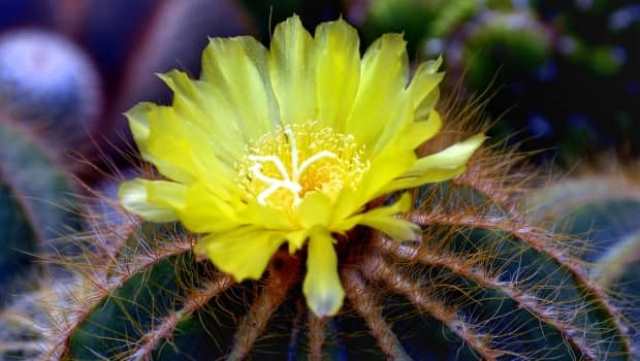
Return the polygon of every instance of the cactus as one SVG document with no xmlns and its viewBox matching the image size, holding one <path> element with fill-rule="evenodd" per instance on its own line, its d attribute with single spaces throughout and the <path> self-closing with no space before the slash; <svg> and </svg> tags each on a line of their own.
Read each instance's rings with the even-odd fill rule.
<svg viewBox="0 0 640 361">
<path fill-rule="evenodd" d="M 538 221 L 544 221 L 557 231 L 580 236 L 584 245 L 575 248 L 581 252 L 577 256 L 588 262 L 590 278 L 609 291 L 617 307 L 628 310 L 625 314 L 632 324 L 637 324 L 640 320 L 638 297 L 638 277 L 637 272 L 640 265 L 640 225 L 637 221 L 640 214 L 640 188 L 635 178 L 624 176 L 622 171 L 611 174 L 598 174 L 585 176 L 560 182 L 535 193 L 529 197 L 530 216 Z M 637 335 L 634 335 L 634 344 L 640 340 Z"/>
<path fill-rule="evenodd" d="M 0 290 L 0 300 L 5 299 L 12 291 L 9 285 L 12 279 L 20 275 L 22 270 L 28 268 L 34 253 L 42 251 L 52 244 L 55 239 L 62 236 L 66 228 L 77 230 L 78 225 L 75 216 L 77 210 L 71 195 L 78 192 L 73 187 L 72 182 L 59 165 L 57 160 L 51 159 L 50 154 L 27 129 L 22 129 L 9 122 L 0 122 L 0 238 L 3 242 L 0 257 L 0 282 L 3 286 Z"/>
<path fill-rule="evenodd" d="M 0 359 L 11 359 L 19 355 L 34 354 L 38 349 L 30 336 L 39 333 L 30 322 L 18 322 L 26 319 L 16 316 L 25 313 L 25 303 L 15 301 L 25 299 L 19 293 L 38 291 L 40 283 L 34 278 L 43 276 L 47 270 L 34 256 L 56 248 L 64 252 L 71 250 L 56 247 L 57 240 L 67 232 L 77 232 L 80 225 L 77 216 L 78 211 L 76 202 L 69 195 L 78 192 L 74 188 L 73 184 L 56 159 L 52 159 L 50 151 L 38 141 L 29 130 L 20 128 L 10 121 L 4 119 L 0 124 L 0 241 L 2 245 L 0 252 L 0 341 Z"/>
<path fill-rule="evenodd" d="M 317 187 L 326 185 L 319 176 L 307 191 L 320 196 L 319 203 L 295 203 L 303 197 L 300 173 L 322 157 L 343 161 L 335 152 L 300 148 L 295 135 L 316 134 L 314 129 L 285 127 L 261 146 L 286 145 L 292 169 L 291 179 L 280 154 L 252 150 L 248 158 L 271 158 L 283 179 L 263 175 L 259 162 L 251 165 L 256 178 L 264 183 L 250 194 L 265 213 L 234 213 L 238 217 L 252 215 L 262 223 L 267 214 L 285 217 L 292 213 L 273 212 L 279 204 L 302 215 L 293 226 L 286 228 L 289 245 L 260 253 L 257 262 L 268 261 L 267 271 L 246 274 L 233 242 L 225 242 L 225 252 L 202 252 L 199 230 L 191 222 L 172 223 L 185 208 L 143 207 L 155 197 L 136 191 L 136 185 L 159 177 L 153 170 L 119 188 L 123 208 L 161 224 L 145 222 L 120 209 L 115 217 L 110 210 L 85 233 L 72 238 L 71 248 L 82 252 L 66 252 L 60 260 L 74 276 L 60 280 L 71 292 L 53 292 L 54 305 L 45 332 L 31 337 L 43 352 L 36 357 L 43 360 L 242 360 L 297 359 L 384 360 L 632 360 L 634 352 L 626 315 L 604 288 L 590 278 L 570 239 L 543 228 L 544 222 L 530 221 L 529 211 L 520 204 L 530 181 L 526 171 L 515 166 L 519 154 L 479 148 L 485 138 L 482 133 L 470 132 L 467 120 L 477 115 L 473 106 L 463 107 L 454 104 L 430 115 L 438 133 L 442 113 L 448 128 L 418 149 L 414 148 L 431 133 L 412 139 L 419 130 L 390 134 L 394 151 L 374 159 L 377 167 L 368 168 L 362 203 L 346 199 L 334 213 L 345 213 L 345 203 L 362 217 L 351 224 L 334 224 L 332 218 L 319 223 L 314 217 L 335 218 Z M 274 32 L 273 59 L 287 60 L 288 39 L 308 38 L 297 16 L 289 19 Z M 154 133 L 138 111 L 151 106 L 148 102 L 130 112 L 132 128 L 143 156 L 158 167 L 159 173 L 168 170 L 146 152 L 146 140 Z M 414 171 L 430 175 L 428 179 L 401 170 L 387 189 L 373 184 L 393 162 L 414 162 L 422 160 Z M 402 103 L 417 114 L 431 109 L 440 92 L 436 91 L 422 97 L 407 97 Z M 217 220 L 232 223 L 235 236 L 244 235 L 246 224 L 218 213 L 197 220 L 206 226 Z M 181 148 L 168 142 L 176 134 L 165 128 L 166 138 L 154 139 L 153 145 L 179 153 Z M 343 168 L 348 176 L 358 176 L 360 153 L 345 150 L 353 159 Z M 274 65 L 274 85 L 280 73 L 305 72 L 308 64 L 302 62 L 291 69 Z M 351 121 L 368 132 L 369 111 Z M 275 206 L 266 200 L 283 186 L 286 195 Z M 191 147 L 174 159 L 177 164 L 194 159 Z M 429 168 L 427 154 L 439 154 L 441 166 Z M 322 262 L 335 278 L 315 277 Z M 421 68 L 436 79 L 437 60 Z M 272 237 L 273 224 L 260 225 L 258 233 Z M 301 127 L 308 120 L 296 112 L 288 113 Z M 406 61 L 394 56 L 390 62 L 405 70 Z M 234 257 L 234 269 L 225 269 L 225 256 Z M 384 41 L 404 46 L 393 34 Z M 13 358 L 33 358 L 26 350 Z M 217 74 L 218 68 L 205 68 L 204 74 Z M 451 143 L 455 151 L 437 152 Z M 398 91 L 405 95 L 405 84 L 398 81 Z M 205 207 L 199 204 L 189 211 L 195 214 Z M 342 21 L 331 25 L 350 31 Z M 115 200 L 102 199 L 108 205 L 119 205 Z M 251 118 L 246 128 L 260 125 Z M 306 285 L 313 278 L 311 297 Z M 225 231 L 205 236 L 224 237 Z M 371 100 L 387 101 L 385 94 Z M 206 173 L 205 182 L 218 174 Z M 325 132 L 329 143 L 335 133 Z M 323 289 L 333 285 L 332 296 Z M 447 179 L 444 183 L 415 187 Z M 174 204 L 171 191 L 166 202 Z"/>
<path fill-rule="evenodd" d="M 39 356 L 44 360 L 205 360 L 220 359 L 363 360 L 633 360 L 634 354 L 622 309 L 615 306 L 605 289 L 589 278 L 585 266 L 561 237 L 531 224 L 541 224 L 519 206 L 527 181 L 527 175 L 508 165 L 519 156 L 498 154 L 485 150 L 471 161 L 467 173 L 449 182 L 414 190 L 414 209 L 405 216 L 423 228 L 421 242 L 397 243 L 370 229 L 355 229 L 339 249 L 340 273 L 348 297 L 344 307 L 336 317 L 318 319 L 307 309 L 301 289 L 305 251 L 291 255 L 282 249 L 273 259 L 263 280 L 237 283 L 191 252 L 196 237 L 175 224 L 157 226 L 126 215 L 118 226 L 96 227 L 95 239 L 109 240 L 110 247 L 102 247 L 73 261 L 77 274 L 84 276 L 71 299 L 80 300 L 57 314 L 45 352 Z"/>
</svg>

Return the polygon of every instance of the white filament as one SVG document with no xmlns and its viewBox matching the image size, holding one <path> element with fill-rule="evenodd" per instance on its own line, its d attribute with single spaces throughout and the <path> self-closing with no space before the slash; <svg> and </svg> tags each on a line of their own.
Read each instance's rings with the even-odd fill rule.
<svg viewBox="0 0 640 361">
<path fill-rule="evenodd" d="M 294 133 L 290 127 L 285 127 L 284 131 L 287 136 L 290 147 L 291 159 L 291 175 L 288 173 L 285 165 L 279 157 L 275 155 L 262 156 L 254 155 L 249 156 L 249 160 L 255 162 L 251 168 L 253 175 L 259 180 L 269 186 L 257 196 L 258 203 L 262 205 L 266 205 L 267 199 L 278 190 L 282 188 L 291 192 L 294 197 L 294 206 L 296 206 L 301 202 L 300 193 L 302 189 L 300 182 L 300 177 L 310 166 L 324 158 L 337 158 L 335 153 L 325 150 L 318 152 L 299 164 L 299 156 L 296 138 Z M 275 166 L 282 178 L 278 179 L 267 176 L 262 172 L 262 167 L 264 163 L 271 163 Z"/>
</svg>

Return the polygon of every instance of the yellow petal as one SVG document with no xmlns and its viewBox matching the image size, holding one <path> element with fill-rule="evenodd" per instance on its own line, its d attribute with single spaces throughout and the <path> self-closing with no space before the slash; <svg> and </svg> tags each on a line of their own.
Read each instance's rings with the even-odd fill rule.
<svg viewBox="0 0 640 361">
<path fill-rule="evenodd" d="M 134 130 L 134 136 L 144 159 L 154 164 L 161 173 L 168 178 L 188 185 L 198 178 L 210 179 L 216 186 L 231 190 L 238 187 L 232 180 L 235 171 L 231 165 L 222 162 L 216 155 L 216 148 L 207 133 L 195 123 L 189 122 L 179 116 L 174 108 L 146 103 L 133 108 L 127 115 Z"/>
<path fill-rule="evenodd" d="M 338 273 L 338 259 L 333 244 L 333 239 L 326 229 L 316 228 L 310 235 L 308 250 L 307 271 L 303 285 L 303 291 L 308 305 L 315 315 L 321 317 L 335 315 L 340 309 L 342 305 L 344 297 L 344 291 L 341 284 Z"/>
<path fill-rule="evenodd" d="M 193 178 L 191 172 L 185 169 L 180 165 L 157 154 L 153 154 L 150 144 L 153 138 L 150 119 L 153 115 L 158 113 L 162 107 L 152 103 L 145 102 L 137 105 L 124 114 L 127 118 L 135 140 L 143 159 L 154 164 L 162 174 L 176 181 L 187 182 Z"/>
<path fill-rule="evenodd" d="M 284 237 L 281 233 L 271 232 L 253 228 L 246 228 L 238 230 L 217 234 L 208 235 L 200 240 L 196 248 L 196 252 L 205 254 L 211 259 L 215 266 L 224 272 L 232 275 L 236 281 L 240 282 L 246 279 L 259 279 L 262 275 L 272 256 L 284 241 Z"/>
<path fill-rule="evenodd" d="M 347 229 L 351 229 L 357 224 L 365 225 L 376 229 L 385 233 L 395 239 L 400 241 L 411 240 L 415 239 L 420 230 L 418 226 L 404 219 L 398 217 L 398 214 L 407 211 L 411 208 L 412 198 L 407 192 L 396 202 L 390 206 L 377 208 L 365 213 L 354 216 L 344 221 L 339 228 Z"/>
<path fill-rule="evenodd" d="M 400 138 L 409 147 L 413 150 L 430 139 L 438 133 L 442 126 L 442 121 L 438 112 L 434 110 L 426 120 L 422 120 L 411 123 Z"/>
<path fill-rule="evenodd" d="M 236 110 L 230 108 L 227 101 L 219 98 L 226 96 L 220 92 L 214 89 L 215 85 L 200 81 L 190 79 L 186 73 L 175 70 L 158 76 L 175 92 L 172 105 L 179 119 L 184 122 L 191 122 L 198 126 L 205 134 L 215 134 L 225 141 L 211 142 L 217 156 L 227 160 L 234 159 L 242 156 L 246 145 L 246 141 L 242 126 L 238 123 L 240 119 Z"/>
<path fill-rule="evenodd" d="M 406 114 L 402 109 L 405 105 L 402 99 L 408 75 L 408 61 L 405 47 L 406 43 L 400 34 L 385 34 L 371 45 L 365 54 L 362 61 L 360 82 L 352 112 L 345 125 L 345 132 L 354 135 L 360 144 L 366 145 L 368 151 L 374 153 L 378 150 L 376 144 L 384 131 L 402 130 L 406 121 Z"/>
<path fill-rule="evenodd" d="M 356 30 L 341 19 L 337 21 L 324 23 L 318 26 L 315 32 L 315 40 L 313 56 L 315 64 L 316 95 L 318 110 L 318 120 L 332 126 L 337 131 L 344 131 L 343 124 L 346 116 L 350 113 L 358 88 L 360 73 L 360 61 L 359 38 Z"/>
<path fill-rule="evenodd" d="M 320 192 L 315 191 L 306 195 L 296 210 L 296 214 L 301 227 L 309 230 L 315 226 L 321 226 L 328 227 L 331 217 L 332 206 L 331 201 L 327 196 Z"/>
<path fill-rule="evenodd" d="M 210 105 L 209 110 L 211 121 L 218 122 L 221 126 L 238 127 L 249 140 L 256 139 L 271 130 L 279 121 L 276 101 L 272 89 L 267 69 L 267 51 L 259 42 L 250 37 L 237 37 L 227 39 L 213 38 L 204 52 L 202 60 L 203 67 L 201 79 L 209 85 L 207 95 Z"/>
<path fill-rule="evenodd" d="M 406 173 L 416 162 L 416 156 L 413 148 L 407 147 L 405 143 L 399 145 L 395 145 L 389 149 L 385 150 L 379 157 L 372 161 L 370 168 L 359 187 L 359 193 L 362 194 L 360 202 L 367 202 L 378 196 L 382 195 L 386 186 L 396 178 Z"/>
<path fill-rule="evenodd" d="M 119 188 L 119 197 L 123 206 L 125 209 L 142 217 L 147 220 L 155 222 L 168 222 L 177 220 L 177 210 L 184 207 L 185 199 L 185 187 L 180 184 L 166 181 L 151 181 L 140 179 L 133 179 L 135 180 L 123 182 Z"/>
<path fill-rule="evenodd" d="M 141 102 L 125 113 L 125 115 L 129 121 L 129 125 L 135 141 L 137 142 L 139 147 L 144 147 L 149 136 L 150 132 L 147 114 L 151 111 L 152 108 L 156 106 L 155 104 L 148 102 Z M 143 152 L 142 148 L 140 152 Z"/>
<path fill-rule="evenodd" d="M 185 206 L 179 214 L 180 219 L 187 229 L 197 233 L 212 232 L 223 232 L 235 228 L 241 224 L 236 214 L 237 210 L 237 204 L 225 201 L 220 196 L 215 194 L 208 186 L 202 183 L 197 183 L 187 188 L 185 195 Z"/>
<path fill-rule="evenodd" d="M 291 254 L 300 249 L 304 244 L 308 236 L 309 230 L 305 229 L 294 231 L 287 233 L 285 237 L 289 245 L 289 250 Z"/>
<path fill-rule="evenodd" d="M 335 203 L 331 224 L 335 224 L 349 217 L 363 208 L 364 205 L 378 196 L 387 193 L 385 187 L 396 178 L 403 174 L 415 164 L 416 158 L 413 148 L 409 148 L 404 144 L 398 147 L 389 147 L 371 162 L 369 169 L 356 189 L 346 188 L 341 192 Z"/>
<path fill-rule="evenodd" d="M 415 110 L 416 119 L 425 119 L 429 116 L 435 105 L 439 96 L 439 92 L 437 87 L 444 77 L 444 73 L 437 71 L 442 63 L 442 58 L 438 58 L 437 60 L 425 62 L 419 65 L 412 80 L 410 85 L 407 90 L 412 100 L 413 106 Z"/>
<path fill-rule="evenodd" d="M 243 209 L 238 212 L 238 217 L 243 223 L 258 226 L 270 230 L 289 230 L 293 227 L 289 216 L 284 211 L 260 204 L 255 201 L 251 201 Z"/>
<path fill-rule="evenodd" d="M 274 92 L 279 103 L 281 122 L 286 123 L 294 123 L 315 120 L 316 116 L 315 94 L 315 75 L 311 60 L 313 44 L 313 39 L 303 26 L 298 16 L 293 16 L 276 26 L 271 44 L 269 56 L 269 70 Z"/>
<path fill-rule="evenodd" d="M 455 177 L 464 172 L 466 168 L 466 164 L 475 151 L 479 148 L 486 138 L 485 134 L 477 134 L 460 143 L 457 143 L 435 154 L 424 157 L 418 160 L 410 170 L 387 186 L 384 192 L 389 192 L 401 189 L 416 187 L 428 183 L 432 183 L 444 181 Z"/>
</svg>

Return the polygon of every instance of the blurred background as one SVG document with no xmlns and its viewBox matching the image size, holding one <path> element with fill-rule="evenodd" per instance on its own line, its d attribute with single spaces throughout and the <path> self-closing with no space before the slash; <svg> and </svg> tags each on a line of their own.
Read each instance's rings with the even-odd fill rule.
<svg viewBox="0 0 640 361">
<path fill-rule="evenodd" d="M 53 147 L 87 160 L 103 169 L 106 161 L 122 162 L 122 145 L 128 137 L 122 113 L 140 100 L 167 101 L 170 95 L 154 74 L 178 67 L 198 76 L 200 54 L 209 36 L 254 35 L 267 44 L 272 26 L 293 13 L 298 13 L 310 30 L 320 22 L 342 16 L 358 28 L 363 39 L 363 49 L 381 34 L 387 32 L 404 32 L 413 62 L 444 55 L 448 85 L 467 95 L 479 95 L 486 103 L 486 112 L 496 123 L 492 130 L 493 136 L 523 143 L 524 150 L 535 150 L 534 160 L 571 168 L 576 164 L 613 154 L 621 160 L 634 158 L 640 149 L 640 134 L 635 125 L 640 114 L 640 72 L 636 65 L 640 57 L 640 3 L 632 1 L 577 0 L 560 2 L 528 0 L 335 0 L 328 1 L 277 0 L 109 0 L 0 0 L 0 110 L 3 120 L 23 124 L 43 135 L 42 139 Z M 77 163 L 81 177 L 92 182 L 99 175 Z"/>
</svg>

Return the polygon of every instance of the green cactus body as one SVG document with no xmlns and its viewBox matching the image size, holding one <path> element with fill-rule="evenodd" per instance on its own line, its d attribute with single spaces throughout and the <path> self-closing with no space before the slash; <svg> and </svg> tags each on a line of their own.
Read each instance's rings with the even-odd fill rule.
<svg viewBox="0 0 640 361">
<path fill-rule="evenodd" d="M 0 256 L 0 284 L 4 285 L 0 295 L 1 300 L 10 289 L 6 285 L 11 277 L 20 276 L 20 268 L 29 264 L 34 252 L 42 250 L 45 244 L 63 235 L 65 228 L 73 226 L 74 203 L 70 196 L 74 191 L 70 181 L 64 173 L 27 131 L 13 126 L 9 122 L 0 124 L 0 235 L 3 250 Z"/>
<path fill-rule="evenodd" d="M 70 180 L 42 146 L 36 140 L 28 130 L 20 128 L 7 121 L 0 123 L 0 242 L 2 246 L 0 253 L 0 307 L 8 307 L 0 311 L 0 359 L 13 359 L 35 354 L 38 350 L 37 343 L 40 331 L 34 325 L 42 320 L 29 319 L 33 317 L 17 317 L 16 313 L 32 313 L 23 305 L 10 306 L 14 303 L 23 301 L 33 304 L 18 296 L 21 292 L 38 290 L 40 283 L 34 279 L 35 274 L 43 275 L 44 269 L 34 256 L 55 248 L 56 239 L 62 237 L 67 231 L 78 232 L 78 225 L 76 202 L 69 196 L 76 192 Z"/>
<path fill-rule="evenodd" d="M 640 267 L 640 224 L 638 220 L 640 216 L 640 189 L 636 182 L 620 176 L 598 176 L 594 175 L 558 183 L 533 194 L 529 199 L 530 206 L 533 210 L 531 215 L 537 221 L 543 221 L 557 231 L 577 235 L 584 240 L 575 246 L 578 256 L 589 263 L 589 276 L 602 287 L 608 289 L 616 305 L 623 310 L 631 325 L 637 325 L 640 319 L 638 296 L 639 296 L 638 271 Z M 638 336 L 634 336 L 634 345 L 640 340 Z"/>
<path fill-rule="evenodd" d="M 517 211 L 507 184 L 498 184 L 481 172 L 482 162 L 471 163 L 468 174 L 446 184 L 422 188 L 414 192 L 415 210 L 406 216 L 424 229 L 421 242 L 398 243 L 368 229 L 355 229 L 339 247 L 341 277 L 347 296 L 343 310 L 335 317 L 318 319 L 307 309 L 301 289 L 305 251 L 290 255 L 282 249 L 273 259 L 266 276 L 261 281 L 236 284 L 231 277 L 219 272 L 207 261 L 198 259 L 191 251 L 196 238 L 174 225 L 156 226 L 131 220 L 123 226 L 119 248 L 108 257 L 99 253 L 88 259 L 88 264 L 100 264 L 83 284 L 93 285 L 82 303 L 77 304 L 57 326 L 55 339 L 41 359 L 74 360 L 340 360 L 633 360 L 633 351 L 621 311 L 613 305 L 603 290 L 587 276 L 580 260 L 559 245 L 555 235 L 524 223 L 525 216 Z M 109 263 L 95 261 L 110 257 Z"/>
</svg>

